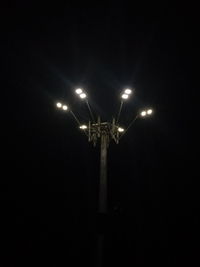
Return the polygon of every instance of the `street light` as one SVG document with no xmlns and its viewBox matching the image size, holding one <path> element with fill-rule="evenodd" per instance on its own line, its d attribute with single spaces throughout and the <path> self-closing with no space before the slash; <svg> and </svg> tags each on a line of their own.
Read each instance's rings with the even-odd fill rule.
<svg viewBox="0 0 200 267">
<path fill-rule="evenodd" d="M 150 110 L 147 110 L 147 114 L 150 115 L 153 113 L 152 109 L 148 109 Z"/>
<path fill-rule="evenodd" d="M 85 100 L 87 106 L 92 120 L 94 124 L 95 121 L 95 118 L 93 114 L 92 110 L 87 98 L 87 94 L 85 93 L 83 89 L 79 88 L 75 90 L 76 94 L 80 96 L 79 97 L 83 100 Z"/>
<path fill-rule="evenodd" d="M 123 98 L 121 99 L 125 99 L 125 100 L 129 98 L 129 95 L 124 93 L 124 95 L 123 93 L 121 97 Z"/>
<path fill-rule="evenodd" d="M 125 100 L 127 100 L 132 93 L 132 90 L 128 88 L 126 89 L 124 89 L 123 93 L 121 95 L 121 101 L 117 117 L 116 122 L 116 124 L 119 120 L 121 113 L 124 101 Z"/>
<path fill-rule="evenodd" d="M 148 114 L 147 113 L 146 111 L 142 111 L 141 114 L 142 117 L 144 117 Z"/>
<path fill-rule="evenodd" d="M 133 92 L 132 91 L 131 89 L 127 89 L 123 92 L 125 92 L 125 94 L 129 95 Z"/>
<path fill-rule="evenodd" d="M 62 109 L 66 111 L 67 109 L 68 111 L 68 108 L 65 104 L 64 106 L 63 104 Z"/>
<path fill-rule="evenodd" d="M 120 133 L 124 132 L 124 129 L 120 127 L 119 126 L 118 130 Z"/>
<path fill-rule="evenodd" d="M 81 99 L 84 99 L 88 96 L 84 93 L 82 93 L 79 95 Z"/>
<path fill-rule="evenodd" d="M 82 99 L 85 99 L 87 96 L 85 92 L 84 93 L 83 89 L 79 88 L 78 87 L 75 91 L 76 94 L 80 96 L 79 97 Z"/>
<path fill-rule="evenodd" d="M 126 98 L 127 100 L 132 93 L 132 90 L 128 88 L 124 90 L 122 96 L 121 94 L 121 98 L 126 100 Z"/>
<path fill-rule="evenodd" d="M 124 100 L 128 99 L 132 92 L 132 90 L 127 88 L 123 92 L 121 96 L 121 102 L 119 111 L 117 117 L 117 119 L 113 118 L 112 121 L 113 122 L 105 121 L 102 122 L 100 116 L 95 121 L 92 111 L 88 102 L 87 95 L 83 89 L 79 88 L 74 91 L 82 100 L 84 98 L 90 112 L 92 119 L 92 123 L 89 119 L 88 124 L 81 124 L 80 121 L 72 111 L 70 106 L 69 110 L 78 124 L 80 129 L 83 130 L 84 134 L 88 137 L 88 141 L 93 143 L 94 147 L 100 138 L 100 171 L 99 194 L 99 205 L 98 209 L 100 214 L 107 214 L 107 152 L 109 144 L 112 139 L 117 145 L 121 139 L 126 133 L 128 130 L 139 117 L 143 117 L 151 115 L 154 111 L 151 109 L 143 110 L 134 117 L 126 128 L 126 131 L 124 128 L 120 127 L 118 123 Z M 99 263 L 98 266 L 102 267 L 103 247 L 104 234 L 99 234 L 98 243 L 98 254 L 99 258 L 98 259 Z M 57 103 L 57 107 L 66 110 L 69 108 L 65 105 L 62 105 L 61 103 Z"/>
<path fill-rule="evenodd" d="M 152 109 L 147 109 L 149 110 L 144 110 L 139 114 L 143 117 L 147 117 L 146 116 L 152 115 L 153 111 Z"/>
<path fill-rule="evenodd" d="M 78 127 L 83 130 L 87 129 L 87 126 L 86 125 L 82 125 Z"/>
<path fill-rule="evenodd" d="M 76 94 L 80 95 L 83 91 L 81 88 L 79 88 L 75 90 Z"/>
<path fill-rule="evenodd" d="M 59 108 L 62 108 L 62 104 L 59 102 L 55 105 Z"/>
</svg>

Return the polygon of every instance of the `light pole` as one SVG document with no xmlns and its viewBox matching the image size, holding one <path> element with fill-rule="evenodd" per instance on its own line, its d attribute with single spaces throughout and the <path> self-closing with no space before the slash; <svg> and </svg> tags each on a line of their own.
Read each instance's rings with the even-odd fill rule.
<svg viewBox="0 0 200 267">
<path fill-rule="evenodd" d="M 111 140 L 114 140 L 115 143 L 118 144 L 120 140 L 127 131 L 139 117 L 144 118 L 152 115 L 153 111 L 152 109 L 147 109 L 142 111 L 135 116 L 129 124 L 126 129 L 126 130 L 119 126 L 119 121 L 124 101 L 128 100 L 132 93 L 132 89 L 126 89 L 122 92 L 121 97 L 121 101 L 118 113 L 117 114 L 117 119 L 113 118 L 111 122 L 102 122 L 99 115 L 96 120 L 91 108 L 89 104 L 87 95 L 83 89 L 79 88 L 74 91 L 81 98 L 79 99 L 84 100 L 88 108 L 89 112 L 92 122 L 90 121 L 86 124 L 81 124 L 79 120 L 72 110 L 66 105 L 59 102 L 56 104 L 58 108 L 64 111 L 69 111 L 72 115 L 78 124 L 80 129 L 85 133 L 88 138 L 88 141 L 93 143 L 95 147 L 99 138 L 100 142 L 100 169 L 99 192 L 99 196 L 98 211 L 100 215 L 107 215 L 107 151 Z M 103 267 L 103 246 L 105 235 L 106 234 L 102 232 L 98 234 L 97 255 L 97 267 Z"/>
</svg>

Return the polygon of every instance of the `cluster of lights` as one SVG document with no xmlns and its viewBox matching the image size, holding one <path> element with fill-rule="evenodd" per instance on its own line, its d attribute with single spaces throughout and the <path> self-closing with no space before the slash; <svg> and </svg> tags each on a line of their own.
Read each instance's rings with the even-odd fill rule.
<svg viewBox="0 0 200 267">
<path fill-rule="evenodd" d="M 141 116 L 143 117 L 147 116 L 152 115 L 153 111 L 152 109 L 147 109 L 149 110 L 145 110 L 140 113 Z"/>
<path fill-rule="evenodd" d="M 68 110 L 68 106 L 67 105 L 63 105 L 63 104 L 59 102 L 56 104 L 57 108 L 62 109 L 65 111 Z"/>
<path fill-rule="evenodd" d="M 129 97 L 132 92 L 132 90 L 130 89 L 125 89 L 122 95 L 121 94 L 121 98 L 125 100 L 129 98 Z"/>
<path fill-rule="evenodd" d="M 79 88 L 78 87 L 75 91 L 75 92 L 81 99 L 85 99 L 87 98 L 87 94 L 85 93 L 83 89 Z M 128 89 L 124 89 L 123 94 L 122 92 L 121 97 L 123 100 L 127 100 L 132 93 L 132 90 L 127 88 Z M 146 117 L 152 115 L 153 111 L 152 109 L 148 109 L 141 111 L 140 114 L 141 117 Z M 62 102 L 57 102 L 56 105 L 58 109 L 63 109 L 61 110 L 67 111 L 69 109 L 67 105 L 65 104 L 60 103 Z M 82 130 L 86 130 L 88 128 L 87 125 L 84 124 L 79 126 L 79 128 Z M 120 127 L 118 127 L 117 130 L 119 133 L 123 133 L 125 130 L 124 128 Z M 123 104 L 123 101 L 122 102 Z"/>
<path fill-rule="evenodd" d="M 80 88 L 79 88 L 75 90 L 76 94 L 80 96 L 79 97 L 82 99 L 85 99 L 87 96 L 85 92 L 84 94 L 84 91 Z"/>
</svg>

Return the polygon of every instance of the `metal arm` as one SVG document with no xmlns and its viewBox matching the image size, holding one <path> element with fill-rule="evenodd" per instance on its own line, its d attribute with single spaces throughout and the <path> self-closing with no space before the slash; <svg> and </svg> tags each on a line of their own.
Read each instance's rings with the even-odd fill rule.
<svg viewBox="0 0 200 267">
<path fill-rule="evenodd" d="M 86 98 L 86 102 L 90 115 L 93 122 L 94 123 L 95 123 L 95 119 L 91 108 L 87 99 Z"/>
<path fill-rule="evenodd" d="M 135 122 L 139 116 L 138 114 L 130 123 L 126 129 L 123 133 L 119 138 L 120 141 L 121 139 L 129 129 Z"/>
<path fill-rule="evenodd" d="M 121 113 L 123 105 L 123 101 L 121 100 L 120 106 L 117 117 L 116 121 L 116 125 L 118 123 Z"/>
<path fill-rule="evenodd" d="M 80 127 L 81 123 L 80 122 L 72 110 L 70 108 L 70 112 Z"/>
</svg>

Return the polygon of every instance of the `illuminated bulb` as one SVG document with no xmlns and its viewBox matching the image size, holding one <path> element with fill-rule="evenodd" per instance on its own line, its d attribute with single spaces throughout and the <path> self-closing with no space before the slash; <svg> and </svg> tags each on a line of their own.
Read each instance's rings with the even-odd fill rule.
<svg viewBox="0 0 200 267">
<path fill-rule="evenodd" d="M 149 109 L 147 112 L 148 115 L 151 115 L 153 111 L 151 110 L 153 109 Z"/>
<path fill-rule="evenodd" d="M 83 99 L 87 97 L 85 93 L 81 93 L 80 95 L 81 96 L 79 97 Z"/>
<path fill-rule="evenodd" d="M 60 102 L 55 105 L 59 108 L 63 107 L 62 106 L 62 104 Z"/>
<path fill-rule="evenodd" d="M 128 99 L 129 95 L 125 94 L 123 94 L 122 97 L 124 99 Z"/>
<path fill-rule="evenodd" d="M 84 91 L 80 88 L 76 89 L 75 92 L 79 95 Z"/>
<path fill-rule="evenodd" d="M 141 113 L 141 117 L 142 115 L 143 117 L 147 115 L 147 112 L 146 111 L 142 111 Z"/>
<path fill-rule="evenodd" d="M 147 112 L 146 111 L 142 111 L 141 114 L 141 116 L 146 116 Z"/>
<path fill-rule="evenodd" d="M 120 127 L 118 129 L 119 132 L 124 132 L 124 129 Z"/>
<path fill-rule="evenodd" d="M 65 105 L 64 104 L 62 108 L 64 109 L 62 110 L 67 110 L 69 108 Z"/>
<path fill-rule="evenodd" d="M 81 125 L 79 128 L 83 130 L 87 129 L 87 126 L 85 125 Z"/>
<path fill-rule="evenodd" d="M 125 95 L 126 94 L 128 95 L 132 93 L 132 90 L 128 89 L 126 89 L 125 91 Z"/>
</svg>

